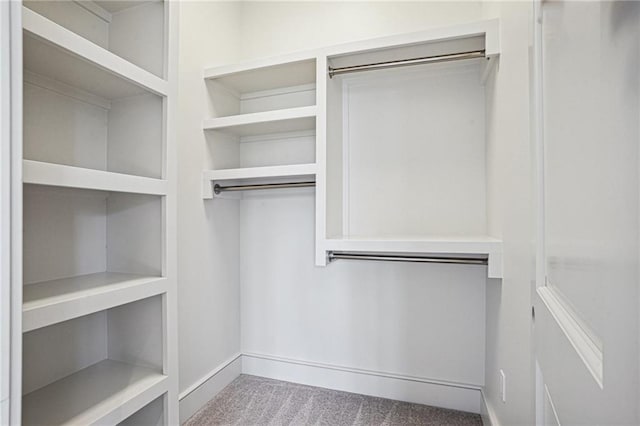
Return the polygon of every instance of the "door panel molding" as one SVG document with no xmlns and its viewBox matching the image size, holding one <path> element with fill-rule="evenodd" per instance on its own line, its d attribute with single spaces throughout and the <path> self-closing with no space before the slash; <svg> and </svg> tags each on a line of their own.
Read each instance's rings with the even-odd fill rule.
<svg viewBox="0 0 640 426">
<path fill-rule="evenodd" d="M 586 324 L 580 320 L 573 310 L 551 286 L 542 286 L 537 288 L 537 293 L 547 309 L 550 313 L 571 344 L 598 385 L 602 390 L 604 386 L 603 369 L 603 356 L 602 345 L 590 338 L 595 334 L 590 330 L 588 330 Z"/>
</svg>

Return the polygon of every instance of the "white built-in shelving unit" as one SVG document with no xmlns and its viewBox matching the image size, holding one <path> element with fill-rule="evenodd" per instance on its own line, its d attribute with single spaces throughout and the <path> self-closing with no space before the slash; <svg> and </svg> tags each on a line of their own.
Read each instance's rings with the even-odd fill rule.
<svg viewBox="0 0 640 426">
<path fill-rule="evenodd" d="M 293 182 L 315 178 L 316 264 L 323 267 L 335 252 L 372 255 L 448 257 L 486 259 L 488 277 L 502 278 L 502 241 L 489 233 L 488 223 L 484 84 L 500 55 L 498 20 L 488 20 L 324 48 L 315 51 L 204 70 L 211 101 L 210 116 L 203 124 L 211 154 L 211 168 L 203 173 L 203 198 L 230 198 L 225 192 L 215 193 L 212 185 L 250 185 L 268 182 Z M 469 59 L 332 75 L 331 69 L 392 62 L 406 59 L 465 54 Z M 315 144 L 300 145 L 295 132 L 314 130 Z M 295 154 L 304 148 L 313 162 L 294 161 Z"/>
<path fill-rule="evenodd" d="M 210 161 L 211 168 L 203 172 L 203 198 L 209 199 L 214 197 L 213 185 L 229 186 L 251 184 L 304 181 L 316 181 L 317 168 L 316 163 L 318 115 L 316 84 L 316 57 L 304 56 L 291 56 L 284 61 L 276 63 L 267 62 L 248 65 L 218 67 L 204 72 L 211 100 L 208 118 L 204 120 L 203 126 L 211 154 Z"/>
<path fill-rule="evenodd" d="M 23 137 L 14 146 L 14 171 L 23 186 L 13 196 L 19 205 L 22 234 L 13 244 L 14 258 L 21 271 L 13 275 L 14 293 L 20 294 L 21 316 L 14 319 L 13 350 L 21 354 L 22 363 L 12 362 L 12 371 L 21 371 L 21 379 L 12 385 L 11 423 L 60 425 L 65 424 L 177 424 L 175 220 L 175 160 L 172 122 L 175 98 L 176 5 L 166 1 L 74 1 L 56 2 L 28 0 L 11 6 L 21 9 L 21 38 L 12 48 L 22 50 L 22 75 L 11 78 L 19 87 Z"/>
</svg>

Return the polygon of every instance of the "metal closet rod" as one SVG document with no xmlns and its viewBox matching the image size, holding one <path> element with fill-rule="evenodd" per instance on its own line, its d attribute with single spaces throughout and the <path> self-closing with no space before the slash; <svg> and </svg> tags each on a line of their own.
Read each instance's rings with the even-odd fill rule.
<svg viewBox="0 0 640 426">
<path fill-rule="evenodd" d="M 406 59 L 373 63 L 334 68 L 330 67 L 328 69 L 329 77 L 332 78 L 336 75 L 363 71 L 376 70 L 400 67 L 443 62 L 481 58 L 485 58 L 485 50 L 479 50 L 455 53 L 451 54 L 437 55 Z"/>
<path fill-rule="evenodd" d="M 399 262 L 430 263 L 458 264 L 475 265 L 487 265 L 489 261 L 485 258 L 459 257 L 418 256 L 410 255 L 378 255 L 361 253 L 343 252 L 329 252 L 328 257 L 329 261 L 341 259 L 350 260 L 394 261 Z"/>
<path fill-rule="evenodd" d="M 215 194 L 217 195 L 223 192 L 229 192 L 251 190 L 260 190 L 282 188 L 315 187 L 316 183 L 313 181 L 309 181 L 305 182 L 297 182 L 277 183 L 261 184 L 245 185 L 223 186 L 218 185 L 220 184 L 215 184 L 213 189 Z"/>
</svg>

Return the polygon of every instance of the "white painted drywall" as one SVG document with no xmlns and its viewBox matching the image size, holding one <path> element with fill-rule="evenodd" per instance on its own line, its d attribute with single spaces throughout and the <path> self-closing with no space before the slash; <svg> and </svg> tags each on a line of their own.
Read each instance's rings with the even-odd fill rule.
<svg viewBox="0 0 640 426">
<path fill-rule="evenodd" d="M 240 59 L 250 59 L 315 48 L 357 40 L 421 30 L 427 28 L 472 21 L 480 18 L 482 7 L 482 1 L 430 1 L 414 2 L 392 1 L 370 2 L 324 2 L 320 1 L 276 2 L 244 1 L 242 4 L 239 34 L 240 40 Z"/>
<path fill-rule="evenodd" d="M 532 158 L 529 134 L 529 117 L 530 30 L 532 22 L 532 2 L 487 2 L 485 9 L 486 17 L 499 17 L 501 28 L 501 54 L 498 66 L 488 80 L 486 91 L 487 101 L 487 132 L 488 224 L 490 233 L 504 240 L 504 280 L 489 280 L 487 284 L 487 340 L 485 390 L 485 399 L 501 425 L 533 424 L 533 375 L 531 333 L 531 285 L 534 275 L 533 241 L 534 229 L 532 182 Z M 502 402 L 499 387 L 499 372 L 502 368 L 506 378 L 506 402 Z"/>
<path fill-rule="evenodd" d="M 354 262 L 339 262 L 326 268 L 313 267 L 313 198 L 311 190 L 261 194 L 245 194 L 240 206 L 241 347 L 243 352 L 417 377 L 482 385 L 484 380 L 484 296 L 486 277 L 484 268 L 434 265 L 381 264 Z M 243 59 L 250 59 L 370 37 L 381 36 L 478 19 L 481 8 L 478 3 L 327 3 L 309 2 L 281 3 L 243 2 L 241 15 L 240 46 Z"/>
<path fill-rule="evenodd" d="M 422 235 L 487 236 L 484 124 L 485 99 L 479 63 L 458 63 L 413 67 L 375 75 L 355 74 L 353 78 L 344 80 L 343 89 L 344 126 L 342 143 L 345 154 L 345 202 L 344 235 L 355 238 L 394 237 L 415 238 Z"/>
<path fill-rule="evenodd" d="M 207 168 L 207 147 L 201 121 L 207 115 L 208 97 L 203 75 L 204 68 L 236 61 L 237 51 L 237 32 L 239 28 L 239 4 L 223 2 L 180 2 L 180 38 L 178 124 L 178 240 L 179 368 L 180 393 L 204 378 L 222 362 L 238 352 L 240 343 L 239 314 L 239 277 L 238 273 L 239 235 L 238 230 L 239 212 L 237 203 L 216 204 L 203 202 L 201 195 L 201 175 L 203 168 Z"/>
<path fill-rule="evenodd" d="M 471 384 L 482 385 L 484 377 L 484 314 L 485 268 L 435 265 L 395 264 L 371 262 L 338 262 L 322 269 L 314 266 L 314 198 L 311 189 L 275 193 L 246 195 L 241 204 L 240 234 L 241 238 L 241 264 L 242 353 L 258 354 L 387 373 Z"/>
</svg>

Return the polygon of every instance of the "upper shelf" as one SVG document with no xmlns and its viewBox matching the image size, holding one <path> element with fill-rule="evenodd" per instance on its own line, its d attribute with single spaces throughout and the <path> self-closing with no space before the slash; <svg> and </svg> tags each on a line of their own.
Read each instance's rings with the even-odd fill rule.
<svg viewBox="0 0 640 426">
<path fill-rule="evenodd" d="M 499 19 L 489 19 L 454 25 L 433 28 L 416 32 L 395 35 L 348 43 L 333 46 L 326 49 L 326 54 L 334 60 L 344 56 L 350 56 L 356 54 L 368 54 L 378 52 L 381 56 L 381 60 L 394 60 L 398 48 L 410 48 L 431 45 L 436 45 L 441 54 L 448 53 L 455 53 L 457 44 L 466 42 L 481 43 L 487 57 L 494 57 L 500 54 Z M 385 54 L 392 57 L 385 58 Z"/>
<path fill-rule="evenodd" d="M 449 62 L 455 58 L 464 59 L 463 62 L 475 61 L 483 65 L 479 68 L 483 83 L 495 63 L 500 51 L 499 38 L 499 23 L 498 19 L 492 19 L 438 28 L 412 33 L 391 36 L 336 46 L 327 49 L 328 63 L 329 67 L 335 69 L 343 69 L 339 74 L 351 75 L 349 69 L 357 68 L 362 71 L 364 64 L 368 70 L 380 70 L 390 67 L 389 63 L 398 62 L 409 62 L 415 65 L 438 62 L 438 58 L 443 62 Z"/>
<path fill-rule="evenodd" d="M 29 160 L 23 160 L 23 183 L 73 188 L 155 195 L 167 195 L 167 181 L 165 180 L 130 175 L 63 165 Z"/>
<path fill-rule="evenodd" d="M 314 83 L 316 78 L 316 55 L 303 53 L 284 56 L 274 59 L 260 60 L 242 64 L 237 64 L 205 69 L 204 78 L 210 80 L 215 80 L 238 94 L 256 92 L 280 88 Z"/>
<path fill-rule="evenodd" d="M 25 69 L 75 87 L 106 99 L 116 99 L 150 92 L 159 95 L 166 96 L 168 92 L 168 83 L 159 77 L 135 65 L 27 8 L 23 6 L 24 52 L 24 65 Z"/>
<path fill-rule="evenodd" d="M 449 255 L 453 254 L 462 255 L 482 255 L 488 257 L 488 278 L 502 278 L 502 240 L 490 237 L 445 237 L 417 238 L 380 238 L 328 239 L 324 241 L 324 248 L 325 252 L 335 251 L 340 252 L 376 253 L 397 254 L 412 254 Z"/>
<path fill-rule="evenodd" d="M 218 130 L 233 134 L 240 136 L 249 136 L 276 133 L 280 133 L 315 129 L 316 106 L 307 106 L 287 109 L 253 113 L 207 119 L 203 123 L 204 130 Z"/>
</svg>

